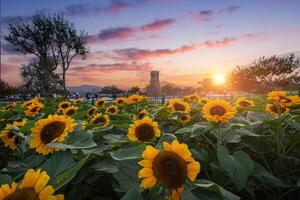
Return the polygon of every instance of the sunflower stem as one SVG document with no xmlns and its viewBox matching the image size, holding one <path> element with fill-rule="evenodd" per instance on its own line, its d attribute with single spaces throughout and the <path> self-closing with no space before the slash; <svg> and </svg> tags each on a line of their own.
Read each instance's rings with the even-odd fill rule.
<svg viewBox="0 0 300 200">
<path fill-rule="evenodd" d="M 215 150 L 216 151 L 217 151 L 216 147 L 213 143 L 209 138 L 204 135 L 206 134 L 203 134 L 203 136 L 211 145 Z"/>
<path fill-rule="evenodd" d="M 220 123 L 218 123 L 217 126 L 217 146 L 221 145 L 222 144 L 221 133 L 220 127 Z"/>
</svg>

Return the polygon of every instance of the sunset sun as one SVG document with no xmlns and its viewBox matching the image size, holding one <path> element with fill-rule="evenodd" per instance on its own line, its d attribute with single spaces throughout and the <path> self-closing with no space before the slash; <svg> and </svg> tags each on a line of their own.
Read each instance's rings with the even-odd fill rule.
<svg viewBox="0 0 300 200">
<path fill-rule="evenodd" d="M 226 80 L 225 79 L 225 75 L 223 74 L 215 74 L 213 78 L 213 81 L 215 85 L 220 85 L 224 84 Z"/>
</svg>

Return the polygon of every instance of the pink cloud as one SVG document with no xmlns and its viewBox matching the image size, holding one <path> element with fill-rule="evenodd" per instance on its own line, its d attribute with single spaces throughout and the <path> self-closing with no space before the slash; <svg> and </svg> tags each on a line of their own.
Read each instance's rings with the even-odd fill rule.
<svg viewBox="0 0 300 200">
<path fill-rule="evenodd" d="M 146 24 L 141 26 L 140 29 L 142 31 L 147 31 L 145 32 L 151 31 L 149 32 L 154 31 L 159 31 L 165 29 L 176 22 L 175 21 L 174 19 L 165 19 L 163 20 L 156 20 L 152 23 Z"/>
<path fill-rule="evenodd" d="M 145 60 L 153 58 L 161 57 L 170 55 L 184 53 L 188 51 L 191 51 L 197 48 L 196 45 L 192 44 L 190 45 L 185 45 L 176 49 L 164 49 L 150 50 L 133 48 L 129 48 L 125 49 L 115 50 L 115 52 L 118 56 L 116 57 L 117 59 L 119 55 L 119 59 L 130 60 Z"/>
<path fill-rule="evenodd" d="M 211 21 L 213 19 L 214 11 L 212 10 L 205 10 L 197 12 L 192 11 L 190 12 L 190 16 L 196 20 L 197 21 L 203 23 L 201 22 L 207 21 Z"/>
<path fill-rule="evenodd" d="M 91 35 L 87 37 L 87 42 L 90 44 L 102 42 L 112 41 L 128 39 L 138 35 L 140 33 L 151 33 L 163 30 L 167 28 L 176 22 L 176 20 L 172 19 L 164 19 L 160 20 L 155 20 L 154 22 L 136 27 L 124 27 L 110 28 L 102 30 L 99 34 L 95 35 Z"/>
<path fill-rule="evenodd" d="M 240 6 L 229 6 L 231 7 L 227 7 L 217 10 L 210 10 L 212 9 L 207 10 L 195 11 L 190 11 L 189 14 L 195 21 L 202 23 L 207 21 L 211 21 L 212 20 L 218 16 L 222 15 L 231 14 L 237 12 L 240 8 Z"/>
<path fill-rule="evenodd" d="M 115 60 L 146 60 L 150 59 L 163 57 L 168 56 L 179 54 L 183 54 L 191 51 L 207 49 L 222 48 L 233 45 L 234 44 L 238 42 L 259 39 L 265 34 L 262 33 L 258 33 L 260 34 L 248 34 L 242 35 L 235 37 L 227 37 L 220 40 L 207 40 L 203 42 L 199 43 L 193 43 L 188 45 L 184 45 L 178 48 L 172 49 L 158 49 L 154 50 L 144 49 L 133 48 L 119 49 L 114 51 L 115 54 L 116 52 Z"/>
<path fill-rule="evenodd" d="M 86 3 L 84 4 L 76 4 L 65 7 L 64 11 L 67 15 L 74 16 L 87 16 L 103 14 L 117 14 L 125 10 L 139 6 L 145 4 L 148 0 L 131 1 L 123 0 L 112 0 L 106 5 L 98 5 L 99 3 L 94 5 Z"/>
<path fill-rule="evenodd" d="M 133 62 L 129 63 L 123 63 L 103 64 L 89 64 L 85 66 L 74 67 L 72 68 L 71 69 L 72 72 L 76 73 L 80 72 L 80 74 L 92 74 L 96 72 L 106 73 L 110 73 L 122 71 L 151 71 L 152 69 L 151 65 L 148 63 L 142 63 Z"/>
</svg>

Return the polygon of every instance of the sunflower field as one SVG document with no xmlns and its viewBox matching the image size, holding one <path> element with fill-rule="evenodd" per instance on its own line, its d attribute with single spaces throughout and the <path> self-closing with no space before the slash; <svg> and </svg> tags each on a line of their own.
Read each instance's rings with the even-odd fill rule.
<svg viewBox="0 0 300 200">
<path fill-rule="evenodd" d="M 145 96 L 133 95 L 126 98 L 118 98 L 109 103 L 104 99 L 98 99 L 94 105 L 82 99 L 71 101 L 62 98 L 52 99 L 34 98 L 22 103 L 12 103 L 0 109 L 0 200 L 113 200 L 197 200 L 222 199 L 226 200 L 249 199 L 267 199 L 271 200 L 288 199 L 299 199 L 300 195 L 300 97 L 290 96 L 283 91 L 274 91 L 254 102 L 245 98 L 238 98 L 231 102 L 225 100 L 200 98 L 197 94 L 167 101 L 165 105 L 157 105 Z"/>
</svg>

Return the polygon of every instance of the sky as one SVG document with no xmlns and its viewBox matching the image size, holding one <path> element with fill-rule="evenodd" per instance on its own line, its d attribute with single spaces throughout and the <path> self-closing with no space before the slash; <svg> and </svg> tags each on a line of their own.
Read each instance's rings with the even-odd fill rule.
<svg viewBox="0 0 300 200">
<path fill-rule="evenodd" d="M 150 71 L 159 70 L 161 83 L 171 83 L 181 86 L 196 86 L 203 77 L 217 74 L 227 74 L 237 65 L 246 65 L 262 56 L 280 55 L 292 52 L 300 52 L 300 28 L 299 24 L 300 14 L 300 0 L 63 0 L 1 0 L 1 30 L 3 34 L 7 33 L 7 25 L 20 17 L 29 23 L 32 16 L 41 10 L 49 12 L 63 12 L 66 19 L 72 22 L 78 30 L 83 30 L 88 33 L 87 44 L 89 52 L 85 59 L 78 57 L 74 59 L 67 73 L 67 86 L 92 85 L 98 86 L 115 85 L 125 89 L 135 86 L 144 87 L 149 83 Z M 1 43 L 1 56 L 2 78 L 13 86 L 23 84 L 18 70 L 24 64 L 28 64 L 34 56 L 20 54 L 12 51 L 11 47 L 2 38 Z"/>
</svg>

